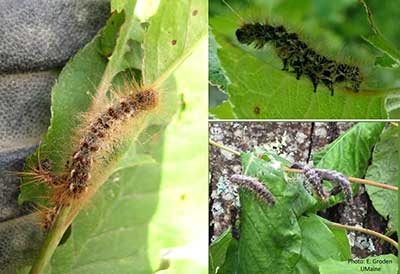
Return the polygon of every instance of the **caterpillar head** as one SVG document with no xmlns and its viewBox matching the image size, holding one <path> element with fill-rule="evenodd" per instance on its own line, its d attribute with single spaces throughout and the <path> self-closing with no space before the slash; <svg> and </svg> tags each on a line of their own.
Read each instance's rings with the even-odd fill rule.
<svg viewBox="0 0 400 274">
<path fill-rule="evenodd" d="M 352 90 L 357 93 L 360 89 L 360 85 L 363 79 L 360 71 L 359 67 L 345 64 L 341 64 L 337 67 L 336 78 L 336 82 L 350 81 L 351 82 Z"/>
<path fill-rule="evenodd" d="M 157 106 L 159 98 L 158 99 L 158 95 L 156 91 L 152 89 L 146 89 L 146 90 L 139 92 L 136 94 L 135 95 L 135 99 L 137 103 L 138 106 L 142 109 L 151 109 Z"/>
<path fill-rule="evenodd" d="M 346 76 L 351 81 L 352 85 L 352 89 L 354 92 L 358 92 L 360 89 L 360 85 L 363 80 L 359 67 L 355 66 L 350 66 L 349 72 L 348 72 Z"/>
<path fill-rule="evenodd" d="M 254 42 L 259 46 L 256 47 L 261 47 L 266 43 L 272 39 L 273 37 L 274 28 L 272 26 L 268 25 L 263 25 L 259 23 L 254 23 L 256 24 L 245 24 L 236 31 L 236 36 L 238 40 L 241 44 L 246 44 L 248 45 Z"/>
</svg>

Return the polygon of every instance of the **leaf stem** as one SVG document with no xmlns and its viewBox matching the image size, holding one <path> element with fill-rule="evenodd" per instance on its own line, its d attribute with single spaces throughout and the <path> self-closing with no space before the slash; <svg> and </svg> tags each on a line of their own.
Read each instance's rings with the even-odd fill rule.
<svg viewBox="0 0 400 274">
<path fill-rule="evenodd" d="M 353 183 L 363 184 L 370 185 L 381 188 L 396 191 L 398 191 L 398 187 L 392 185 L 386 184 L 381 183 L 366 179 L 364 179 L 348 176 L 349 181 L 350 181 Z M 297 173 L 303 173 L 303 170 L 299 169 L 296 169 L 285 167 L 284 168 L 286 172 Z"/>
<path fill-rule="evenodd" d="M 369 24 L 375 34 L 382 34 L 376 26 L 374 22 L 373 16 L 371 11 L 370 9 L 364 0 L 358 0 L 358 2 L 364 6 L 367 16 Z"/>
<path fill-rule="evenodd" d="M 61 239 L 64 233 L 67 229 L 69 225 L 68 221 L 68 217 L 71 209 L 71 206 L 61 208 L 59 213 L 56 218 L 54 224 L 50 230 L 42 246 L 37 258 L 35 260 L 29 273 L 30 274 L 41 274 L 51 258 Z"/>
<path fill-rule="evenodd" d="M 240 152 L 234 150 L 225 146 L 214 141 L 210 139 L 209 138 L 209 143 L 212 145 L 221 149 L 229 152 L 235 155 L 240 156 Z"/>
<path fill-rule="evenodd" d="M 327 225 L 340 228 L 343 228 L 347 230 L 353 231 L 360 232 L 374 236 L 389 243 L 395 247 L 397 250 L 398 246 L 398 243 L 394 240 L 387 236 L 372 230 L 361 227 L 358 227 L 346 225 L 329 221 L 324 219 Z"/>
<path fill-rule="evenodd" d="M 373 181 L 371 180 L 363 179 L 349 176 L 348 178 L 350 182 L 354 183 L 370 185 L 381 188 L 396 191 L 398 191 L 398 187 L 396 186 L 391 185 Z M 238 156 L 240 156 L 240 152 L 227 147 L 214 141 L 210 139 L 209 138 L 209 143 L 214 146 Z M 284 167 L 284 171 L 286 172 L 295 173 L 303 173 L 303 170 L 299 169 L 295 169 L 286 167 Z"/>
</svg>

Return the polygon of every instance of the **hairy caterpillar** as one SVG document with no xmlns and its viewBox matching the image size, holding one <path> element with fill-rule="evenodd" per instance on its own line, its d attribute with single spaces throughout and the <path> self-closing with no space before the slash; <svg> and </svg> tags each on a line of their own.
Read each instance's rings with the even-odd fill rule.
<svg viewBox="0 0 400 274">
<path fill-rule="evenodd" d="M 272 193 L 268 190 L 266 186 L 253 177 L 242 175 L 232 175 L 230 179 L 230 180 L 238 185 L 240 189 L 245 189 L 251 192 L 256 195 L 256 196 L 267 204 L 271 206 L 275 205 L 275 199 Z"/>
<path fill-rule="evenodd" d="M 90 178 L 90 171 L 93 164 L 93 158 L 95 154 L 101 148 L 101 141 L 105 138 L 107 134 L 117 123 L 121 123 L 125 120 L 136 115 L 141 112 L 152 109 L 157 105 L 158 99 L 157 93 L 151 89 L 145 89 L 134 94 L 123 97 L 117 102 L 112 105 L 91 121 L 80 141 L 78 147 L 74 153 L 67 169 L 70 172 L 63 178 L 67 183 L 69 191 L 73 194 L 80 193 L 87 187 L 87 182 Z"/>
<path fill-rule="evenodd" d="M 329 195 L 333 195 L 337 194 L 340 189 L 345 195 L 346 202 L 351 203 L 353 199 L 353 195 L 350 183 L 347 177 L 341 173 L 333 170 L 313 168 L 308 166 L 304 166 L 295 162 L 291 167 L 292 168 L 302 169 L 304 171 L 304 175 L 306 179 L 313 187 L 317 195 L 323 199 L 327 199 Z M 323 180 L 327 180 L 338 185 L 333 188 L 329 194 L 324 191 L 323 187 Z"/>
<path fill-rule="evenodd" d="M 38 152 L 39 161 L 37 166 L 29 165 L 30 170 L 21 174 L 27 176 L 28 180 L 45 183 L 50 187 L 52 207 L 45 212 L 44 217 L 44 224 L 45 228 L 50 228 L 55 217 L 60 208 L 71 203 L 72 199 L 78 199 L 82 198 L 82 193 L 87 191 L 90 184 L 91 176 L 95 169 L 94 163 L 102 151 L 115 144 L 120 138 L 113 135 L 119 135 L 119 129 L 126 125 L 130 125 L 129 121 L 135 120 L 137 116 L 151 110 L 155 109 L 159 104 L 159 92 L 152 87 L 146 88 L 142 88 L 137 86 L 136 82 L 129 82 L 121 92 L 128 95 L 120 96 L 116 95 L 112 103 L 108 103 L 107 98 L 94 98 L 92 109 L 85 113 L 84 118 L 78 131 L 77 142 L 68 159 L 62 172 L 54 174 L 50 161 L 47 159 L 41 160 Z"/>
<path fill-rule="evenodd" d="M 288 72 L 291 67 L 296 75 L 298 81 L 302 75 L 306 75 L 313 85 L 313 91 L 316 92 L 318 85 L 322 82 L 331 92 L 332 97 L 334 93 L 334 84 L 338 83 L 347 82 L 351 84 L 351 89 L 355 92 L 359 92 L 363 79 L 360 68 L 357 66 L 338 62 L 322 55 L 313 50 L 310 46 L 299 38 L 298 34 L 292 32 L 288 32 L 283 25 L 275 26 L 267 23 L 263 24 L 259 23 L 244 23 L 237 29 L 235 33 L 239 43 L 249 45 L 253 44 L 257 50 L 263 47 L 270 42 L 274 47 L 278 57 L 283 61 L 283 70 Z M 238 13 L 224 1 L 226 5 L 238 15 Z M 239 16 L 243 22 L 245 21 Z"/>
<path fill-rule="evenodd" d="M 304 175 L 308 182 L 312 185 L 314 190 L 317 194 L 317 195 L 323 199 L 325 199 L 328 197 L 328 193 L 326 193 L 322 185 L 323 178 L 321 176 L 316 170 L 306 166 L 303 167 L 304 173 Z"/>
</svg>

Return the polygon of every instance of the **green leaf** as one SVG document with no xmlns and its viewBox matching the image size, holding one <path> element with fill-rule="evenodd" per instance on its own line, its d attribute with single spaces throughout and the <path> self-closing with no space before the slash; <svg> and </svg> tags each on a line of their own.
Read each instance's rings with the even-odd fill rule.
<svg viewBox="0 0 400 274">
<path fill-rule="evenodd" d="M 400 117 L 400 94 L 396 93 L 395 93 L 388 95 L 385 100 L 385 107 L 388 112 L 389 116 L 389 118 L 393 119 L 398 118 Z"/>
<path fill-rule="evenodd" d="M 218 86 L 219 89 L 225 90 L 227 85 L 228 85 L 228 80 L 225 76 L 225 74 L 223 70 L 220 65 L 220 62 L 218 58 L 217 51 L 218 46 L 214 36 L 211 30 L 209 30 L 209 54 L 208 58 L 209 62 L 209 81 L 214 85 Z"/>
<path fill-rule="evenodd" d="M 207 99 L 205 95 L 207 91 L 207 39 L 203 36 L 203 40 L 186 62 L 181 65 L 174 75 L 178 92 L 184 96 L 186 108 L 174 117 L 165 132 L 161 171 L 161 183 L 158 196 L 159 202 L 155 213 L 149 225 L 150 229 L 148 238 L 149 248 L 149 256 L 154 270 L 159 266 L 160 250 L 168 250 L 168 254 L 160 257 L 170 262 L 170 267 L 165 273 L 183 273 L 204 274 L 208 273 L 207 255 L 208 251 L 208 200 L 207 196 L 208 186 L 203 180 L 208 177 L 207 153 L 208 149 L 207 111 Z M 201 121 L 196 124 L 192 121 Z"/>
<path fill-rule="evenodd" d="M 226 254 L 231 243 L 232 239 L 231 229 L 227 229 L 224 233 L 220 235 L 218 239 L 213 242 L 210 247 L 209 256 L 209 272 L 210 274 L 214 274 L 218 272 L 219 267 L 223 265 L 225 261 Z"/>
<path fill-rule="evenodd" d="M 400 51 L 396 49 L 397 48 L 393 45 L 381 35 L 379 34 L 372 34 L 372 35 L 362 38 L 365 40 L 377 49 L 383 53 L 389 58 L 393 60 L 397 65 L 397 67 L 400 66 Z"/>
<path fill-rule="evenodd" d="M 281 65 L 271 48 L 255 51 L 246 46 L 239 46 L 234 35 L 236 23 L 229 18 L 215 17 L 210 19 L 214 35 L 219 46 L 218 55 L 222 67 L 231 82 L 226 91 L 229 95 L 229 102 L 231 103 L 234 114 L 236 118 L 257 119 L 267 118 L 272 119 L 295 119 L 307 118 L 320 119 L 357 119 L 368 118 L 373 119 L 386 118 L 387 116 L 384 106 L 386 91 L 370 91 L 362 90 L 358 93 L 354 93 L 339 86 L 335 87 L 335 95 L 330 97 L 330 92 L 324 87 L 320 85 L 316 94 L 312 92 L 313 88 L 311 82 L 304 76 L 298 81 L 293 74 L 281 70 Z M 220 116 L 216 118 L 226 118 Z"/>
<path fill-rule="evenodd" d="M 212 269 L 208 272 L 211 274 L 238 274 L 238 264 L 239 260 L 238 253 L 238 247 L 239 241 L 231 237 L 231 235 L 224 233 L 220 237 L 217 245 L 224 241 L 228 238 L 230 239 L 229 244 L 227 248 L 226 254 L 223 261 L 219 260 L 214 260 L 213 262 Z M 215 256 L 214 254 L 215 250 L 221 248 L 216 246 L 210 251 L 212 252 L 210 256 Z"/>
<path fill-rule="evenodd" d="M 147 240 L 149 233 L 148 224 L 156 209 L 160 179 L 160 166 L 158 162 L 154 164 L 143 164 L 133 168 L 126 168 L 117 173 L 107 182 L 90 202 L 79 214 L 72 224 L 72 232 L 68 241 L 63 245 L 58 247 L 48 268 L 46 273 L 89 273 L 104 274 L 113 272 L 120 273 L 148 273 L 152 271 L 147 252 L 148 246 Z M 143 156 L 136 155 L 137 160 Z"/>
<path fill-rule="evenodd" d="M 114 11 L 114 10 L 118 12 L 120 12 L 124 9 L 125 5 L 130 1 L 126 0 L 111 0 L 111 10 Z"/>
<path fill-rule="evenodd" d="M 98 91 L 99 92 L 105 93 L 109 87 L 114 76 L 128 68 L 133 68 L 131 64 L 132 63 L 131 56 L 141 56 L 141 43 L 143 40 L 143 36 L 144 32 L 142 28 L 140 20 L 136 17 L 135 12 L 136 0 L 131 0 L 133 1 L 118 2 L 118 10 L 123 10 L 125 16 L 125 20 L 119 31 L 119 32 L 113 52 L 110 58 L 105 72 L 104 73 L 102 81 L 102 85 L 99 86 Z"/>
<path fill-rule="evenodd" d="M 222 117 L 225 119 L 235 119 L 232 109 L 231 104 L 228 102 L 230 101 L 224 101 L 223 103 L 213 108 L 211 108 L 209 109 L 209 113 L 213 116 L 217 118 Z"/>
<path fill-rule="evenodd" d="M 171 73 L 193 50 L 207 35 L 207 27 L 208 7 L 206 2 L 201 0 L 189 1 L 184 1 L 161 1 L 157 14 L 152 18 L 148 32 L 144 42 L 145 52 L 143 70 L 144 82 L 147 86 L 164 79 L 168 78 Z"/>
<path fill-rule="evenodd" d="M 368 168 L 366 178 L 374 181 L 378 181 L 386 184 L 398 186 L 398 180 L 399 168 L 398 164 L 400 160 L 399 153 L 400 153 L 398 145 L 400 141 L 399 134 L 397 128 L 391 127 L 383 132 L 378 143 L 376 145 L 372 157 L 372 163 Z M 398 225 L 398 197 L 397 192 L 375 187 L 370 185 L 366 185 L 367 192 L 372 202 L 374 207 L 384 218 L 389 220 L 389 228 L 393 231 L 397 231 Z"/>
<path fill-rule="evenodd" d="M 365 174 L 371 154 L 371 150 L 378 140 L 381 133 L 385 125 L 385 122 L 359 122 L 349 129 L 333 142 L 314 154 L 312 158 L 315 166 L 321 168 L 325 168 L 334 169 L 343 173 L 349 176 L 359 177 L 363 177 Z"/>
<path fill-rule="evenodd" d="M 107 57 L 111 56 L 113 52 L 116 43 L 117 37 L 116 32 L 117 34 L 119 30 L 124 22 L 125 18 L 124 17 L 124 13 L 120 13 L 116 14 L 110 18 L 106 28 L 105 28 L 101 31 L 100 40 L 100 50 L 102 54 L 103 55 Z"/>
<path fill-rule="evenodd" d="M 351 253 L 350 246 L 347 239 L 346 232 L 344 229 L 336 229 L 335 233 L 324 223 L 323 218 L 313 214 L 307 216 L 303 216 L 298 220 L 302 233 L 302 240 L 301 257 L 294 267 L 294 269 L 291 273 L 295 274 L 310 273 L 314 273 L 319 274 L 318 269 L 318 265 L 323 261 L 329 258 L 337 261 L 351 259 Z"/>
<path fill-rule="evenodd" d="M 390 58 L 386 55 L 382 56 L 379 56 L 376 58 L 375 65 L 378 65 L 382 67 L 393 68 L 399 68 L 399 64 L 394 61 L 394 60 Z"/>
<path fill-rule="evenodd" d="M 347 231 L 341 228 L 339 228 L 331 226 L 332 227 L 329 227 L 332 233 L 335 235 L 338 246 L 340 246 L 340 247 L 342 254 L 342 260 L 346 260 L 350 258 L 352 258 L 351 247 L 349 241 L 347 237 Z"/>
<path fill-rule="evenodd" d="M 353 274 L 372 273 L 397 274 L 398 267 L 397 263 L 397 259 L 394 255 L 390 254 L 391 255 L 384 255 L 373 257 L 367 257 L 367 258 L 354 261 L 339 262 L 332 259 L 330 259 L 320 264 L 319 271 L 320 269 L 320 274 L 347 274 L 351 273 Z M 366 268 L 368 267 L 372 268 L 369 270 Z M 370 270 L 374 268 L 376 270 Z"/>
<path fill-rule="evenodd" d="M 373 147 L 379 139 L 379 137 L 386 123 L 380 123 L 366 122 L 364 123 L 358 123 L 338 138 L 332 143 L 326 146 L 320 151 L 313 154 L 313 162 L 316 167 L 335 170 L 341 172 L 346 175 L 361 178 L 365 175 L 371 156 L 371 152 Z M 330 198 L 328 204 L 331 206 L 339 202 L 343 201 L 343 195 L 340 194 Z M 352 184 L 353 191 L 358 191 L 358 184 Z"/>
</svg>

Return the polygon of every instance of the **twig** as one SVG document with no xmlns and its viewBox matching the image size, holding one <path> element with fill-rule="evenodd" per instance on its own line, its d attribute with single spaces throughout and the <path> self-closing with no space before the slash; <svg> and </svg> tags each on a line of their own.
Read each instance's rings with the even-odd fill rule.
<svg viewBox="0 0 400 274">
<path fill-rule="evenodd" d="M 51 258 L 61 239 L 64 233 L 67 229 L 69 225 L 67 220 L 71 209 L 71 205 L 67 207 L 61 208 L 59 213 L 57 216 L 53 226 L 47 236 L 45 241 L 42 246 L 37 258 L 34 262 L 30 271 L 29 274 L 41 274 Z"/>
<path fill-rule="evenodd" d="M 393 185 L 385 184 L 370 180 L 353 177 L 348 176 L 348 178 L 350 182 L 354 183 L 372 185 L 381 188 L 396 191 L 398 191 L 398 187 Z M 209 142 L 212 145 L 229 152 L 235 155 L 240 156 L 240 152 L 234 150 L 216 142 L 210 139 Z M 299 169 L 295 169 L 286 167 L 284 167 L 284 171 L 286 172 L 297 173 L 303 173 L 303 170 Z"/>
<path fill-rule="evenodd" d="M 360 232 L 374 236 L 383 240 L 391 244 L 392 245 L 397 249 L 398 247 L 398 243 L 394 240 L 387 236 L 372 230 L 360 227 L 351 226 L 337 223 L 329 221 L 324 219 L 327 225 L 340 228 L 343 228 L 347 230 Z"/>
<path fill-rule="evenodd" d="M 374 186 L 390 190 L 398 191 L 398 187 L 392 185 L 386 184 L 381 183 L 370 180 L 353 177 L 349 176 L 348 178 L 352 183 L 365 184 Z M 299 169 L 296 169 L 285 167 L 284 168 L 286 172 L 297 173 L 303 173 L 303 170 Z"/>
<path fill-rule="evenodd" d="M 240 152 L 236 151 L 221 144 L 217 143 L 214 141 L 210 139 L 209 138 L 209 143 L 212 145 L 221 149 L 229 152 L 235 155 L 240 156 Z"/>
<path fill-rule="evenodd" d="M 372 29 L 375 34 L 381 34 L 379 30 L 376 26 L 374 22 L 372 13 L 368 6 L 364 0 L 358 0 L 360 4 L 362 4 L 364 7 L 367 14 L 368 22 Z"/>
</svg>

